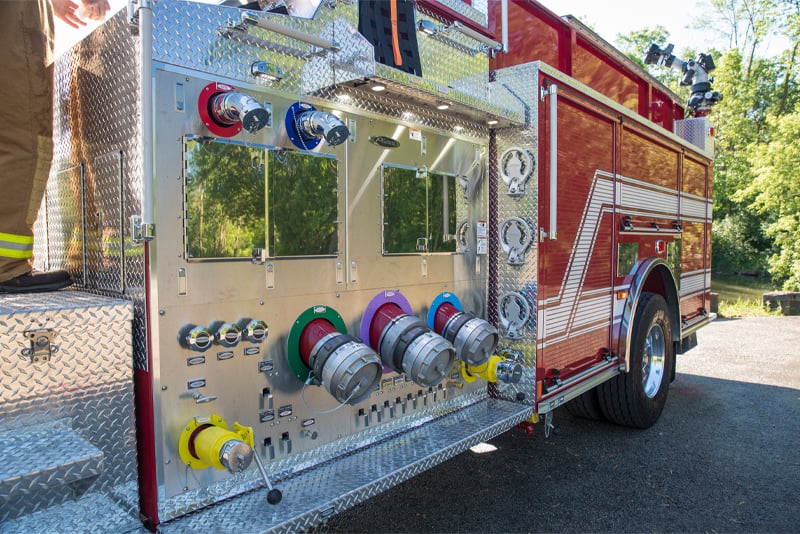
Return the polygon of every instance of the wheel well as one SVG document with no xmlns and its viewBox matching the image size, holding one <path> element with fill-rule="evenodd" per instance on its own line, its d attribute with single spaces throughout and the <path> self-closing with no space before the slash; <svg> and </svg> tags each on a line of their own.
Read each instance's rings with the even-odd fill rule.
<svg viewBox="0 0 800 534">
<path fill-rule="evenodd" d="M 641 298 L 644 293 L 652 293 L 660 295 L 666 301 L 671 329 L 673 346 L 680 346 L 681 332 L 680 305 L 677 284 L 671 270 L 664 260 L 657 258 L 651 258 L 641 262 L 633 275 L 630 288 L 630 292 L 625 302 L 617 336 L 617 353 L 622 360 L 621 367 L 626 373 L 630 368 L 630 346 L 633 324 L 637 315 Z"/>
<path fill-rule="evenodd" d="M 662 264 L 654 267 L 652 271 L 648 274 L 647 278 L 642 286 L 642 292 L 649 292 L 661 295 L 667 303 L 672 331 L 672 341 L 676 342 L 680 341 L 680 306 L 677 288 L 674 278 L 668 267 Z"/>
</svg>

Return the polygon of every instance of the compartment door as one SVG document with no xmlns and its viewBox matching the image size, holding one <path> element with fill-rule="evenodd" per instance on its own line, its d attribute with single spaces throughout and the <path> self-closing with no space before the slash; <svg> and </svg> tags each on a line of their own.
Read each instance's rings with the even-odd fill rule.
<svg viewBox="0 0 800 534">
<path fill-rule="evenodd" d="M 560 83 L 540 76 L 540 86 L 557 85 L 556 110 L 551 109 L 552 94 L 540 104 L 539 123 L 539 211 L 540 217 L 537 355 L 537 380 L 545 380 L 545 387 L 554 383 L 556 378 L 566 379 L 601 361 L 610 348 L 613 302 L 612 265 L 613 257 L 616 154 L 618 119 L 604 112 L 602 108 Z M 552 169 L 551 156 L 553 146 L 556 153 L 556 169 Z M 555 201 L 556 211 L 552 214 L 551 201 Z M 558 182 L 550 180 L 554 171 Z M 558 134 L 551 140 L 553 128 Z"/>
</svg>

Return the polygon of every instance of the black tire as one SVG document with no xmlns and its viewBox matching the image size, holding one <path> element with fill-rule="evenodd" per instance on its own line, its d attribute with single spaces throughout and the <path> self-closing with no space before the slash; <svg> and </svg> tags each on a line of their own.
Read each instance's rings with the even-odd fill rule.
<svg viewBox="0 0 800 534">
<path fill-rule="evenodd" d="M 574 416 L 592 420 L 604 420 L 605 418 L 600 406 L 597 388 L 593 388 L 574 399 L 566 403 L 565 407 L 568 412 Z"/>
<path fill-rule="evenodd" d="M 631 339 L 629 372 L 621 374 L 598 386 L 597 390 L 602 412 L 609 421 L 621 425 L 644 429 L 653 425 L 662 413 L 668 394 L 671 373 L 675 356 L 667 304 L 660 295 L 652 293 L 644 293 L 641 298 L 634 322 Z M 650 354 L 663 353 L 663 362 L 660 366 L 660 383 L 657 363 L 649 367 L 654 373 L 646 373 L 643 367 L 648 340 Z M 645 391 L 644 377 L 648 376 L 648 392 Z M 647 361 L 653 362 L 659 359 L 647 358 Z"/>
</svg>

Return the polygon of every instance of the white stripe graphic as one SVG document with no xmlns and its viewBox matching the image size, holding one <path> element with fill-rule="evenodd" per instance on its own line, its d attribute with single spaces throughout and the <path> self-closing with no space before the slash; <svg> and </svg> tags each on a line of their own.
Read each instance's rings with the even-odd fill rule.
<svg viewBox="0 0 800 534">
<path fill-rule="evenodd" d="M 624 209 L 626 214 L 638 214 L 669 219 L 677 217 L 679 205 L 682 219 L 710 222 L 711 200 L 683 193 L 679 196 L 675 190 L 618 175 L 615 192 L 614 174 L 596 169 L 591 189 L 581 217 L 581 221 L 570 255 L 558 295 L 539 302 L 537 317 L 539 324 L 544 326 L 539 332 L 538 346 L 542 348 L 579 335 L 607 327 L 607 323 L 589 327 L 593 323 L 607 319 L 611 308 L 611 287 L 584 292 L 583 289 L 591 256 L 594 250 L 603 215 L 614 210 L 614 192 L 617 198 L 617 209 Z M 681 298 L 706 290 L 709 276 L 707 271 L 697 271 L 681 275 Z M 613 323 L 620 322 L 622 302 L 615 302 Z"/>
</svg>

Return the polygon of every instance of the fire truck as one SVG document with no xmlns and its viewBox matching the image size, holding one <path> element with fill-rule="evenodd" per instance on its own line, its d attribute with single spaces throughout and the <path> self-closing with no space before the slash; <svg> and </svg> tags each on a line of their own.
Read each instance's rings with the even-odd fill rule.
<svg viewBox="0 0 800 534">
<path fill-rule="evenodd" d="M 295 531 L 305 529 L 518 424 L 550 431 L 556 408 L 640 429 L 655 424 L 664 407 L 677 356 L 696 345 L 696 331 L 715 317 L 709 309 L 713 131 L 705 115 L 719 97 L 709 83 L 710 56 L 685 61 L 654 45 L 647 62 L 678 68 L 693 94 L 687 103 L 573 17 L 558 17 L 533 0 L 384 0 L 268 0 L 233 6 L 174 0 L 137 0 L 74 46 L 56 62 L 54 165 L 34 232 L 38 268 L 68 268 L 77 283 L 67 291 L 0 297 L 0 457 L 0 528 L 3 532 L 156 530 L 167 532 Z"/>
</svg>

